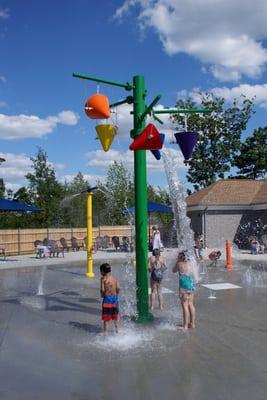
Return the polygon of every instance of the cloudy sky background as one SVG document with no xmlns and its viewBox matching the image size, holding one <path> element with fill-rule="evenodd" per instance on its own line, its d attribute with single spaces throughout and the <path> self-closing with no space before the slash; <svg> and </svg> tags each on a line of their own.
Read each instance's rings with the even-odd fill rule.
<svg viewBox="0 0 267 400">
<path fill-rule="evenodd" d="M 0 173 L 8 188 L 15 190 L 26 183 L 24 177 L 31 167 L 30 157 L 35 156 L 39 146 L 45 150 L 61 181 L 69 180 L 80 171 L 93 183 L 96 179 L 104 176 L 109 165 L 115 160 L 123 160 L 133 171 L 133 153 L 128 149 L 131 142 L 129 133 L 132 126 L 131 105 L 120 106 L 110 120 L 120 128 L 109 153 L 105 153 L 96 139 L 95 122 L 87 118 L 83 110 L 86 99 L 98 90 L 95 83 L 72 78 L 72 72 L 113 80 L 124 83 L 132 80 L 133 75 L 144 75 L 148 92 L 147 104 L 158 94 L 162 95 L 159 107 L 174 106 L 176 99 L 190 96 L 197 101 L 199 91 L 209 91 L 230 101 L 242 94 L 255 98 L 256 113 L 251 120 L 244 138 L 256 127 L 266 125 L 267 107 L 267 26 L 266 22 L 267 8 L 266 0 L 150 0 L 106 0 L 102 2 L 91 0 L 64 1 L 64 8 L 60 2 L 28 0 L 0 0 L 0 156 L 7 160 L 0 166 Z M 166 186 L 163 164 L 147 152 L 148 180 L 155 185 Z M 170 147 L 178 161 L 180 177 L 184 178 L 186 172 L 178 146 L 170 143 L 174 131 L 169 119 L 165 117 L 165 125 L 159 129 L 167 134 L 166 147 Z M 100 92 L 106 94 L 113 103 L 130 94 L 123 89 L 100 84 Z"/>
</svg>

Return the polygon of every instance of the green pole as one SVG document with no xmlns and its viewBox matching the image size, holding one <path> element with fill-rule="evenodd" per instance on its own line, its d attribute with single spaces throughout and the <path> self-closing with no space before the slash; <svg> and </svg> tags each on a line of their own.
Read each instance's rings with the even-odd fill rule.
<svg viewBox="0 0 267 400">
<path fill-rule="evenodd" d="M 135 206 L 136 249 L 136 281 L 137 291 L 136 295 L 137 299 L 137 321 L 142 322 L 153 320 L 153 315 L 149 312 L 148 289 L 148 262 L 147 217 L 147 184 L 146 161 L 146 150 L 136 150 L 134 153 Z M 141 118 L 145 110 L 145 93 L 144 76 L 133 76 L 133 95 L 134 99 L 133 104 L 134 128 L 134 137 L 138 136 L 141 133 L 145 126 L 145 118 Z"/>
</svg>

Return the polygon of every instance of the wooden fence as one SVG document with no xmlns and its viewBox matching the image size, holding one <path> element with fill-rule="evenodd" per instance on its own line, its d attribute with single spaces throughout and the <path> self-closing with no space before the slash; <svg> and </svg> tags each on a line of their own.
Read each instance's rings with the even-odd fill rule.
<svg viewBox="0 0 267 400">
<path fill-rule="evenodd" d="M 42 240 L 45 238 L 58 241 L 63 237 L 68 241 L 70 241 L 71 237 L 76 237 L 79 242 L 83 242 L 87 234 L 86 228 L 49 228 L 45 229 L 14 229 L 0 230 L 0 249 L 4 248 L 7 255 L 29 254 L 35 252 L 34 245 L 34 240 Z M 133 228 L 129 226 L 100 226 L 93 229 L 93 242 L 97 236 L 109 236 L 111 241 L 112 236 L 117 236 L 121 239 L 124 235 L 128 237 L 132 243 L 134 233 L 133 232 Z"/>
</svg>

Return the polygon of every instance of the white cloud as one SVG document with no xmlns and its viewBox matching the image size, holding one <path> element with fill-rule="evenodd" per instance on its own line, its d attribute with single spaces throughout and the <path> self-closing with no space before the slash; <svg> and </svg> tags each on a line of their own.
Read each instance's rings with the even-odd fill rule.
<svg viewBox="0 0 267 400">
<path fill-rule="evenodd" d="M 214 96 L 219 97 L 225 98 L 225 100 L 229 102 L 233 101 L 233 99 L 238 99 L 243 97 L 240 96 L 245 95 L 247 98 L 254 99 L 254 104 L 260 107 L 267 109 L 267 84 L 252 85 L 246 84 L 242 84 L 231 88 L 225 87 L 216 87 L 208 90 L 208 92 L 213 94 Z M 201 92 L 198 88 L 194 88 L 191 92 L 184 91 L 184 90 L 177 93 L 177 98 L 184 98 L 191 97 L 195 102 L 199 103 L 201 99 Z"/>
<path fill-rule="evenodd" d="M 78 123 L 79 116 L 71 111 L 62 111 L 56 116 L 50 116 L 44 119 L 37 116 L 31 115 L 25 115 L 23 114 L 10 116 L 4 114 L 0 114 L 0 139 L 5 140 L 23 139 L 30 138 L 38 138 L 46 135 L 51 133 L 56 128 L 57 124 L 74 125 Z"/>
<path fill-rule="evenodd" d="M 3 108 L 7 106 L 7 103 L 4 101 L 0 101 L 0 108 Z"/>
<path fill-rule="evenodd" d="M 114 161 L 121 162 L 127 167 L 129 171 L 133 172 L 134 166 L 134 151 L 128 150 L 125 152 L 119 152 L 121 151 L 111 149 L 104 154 L 102 150 L 91 151 L 86 154 L 87 162 L 87 166 L 97 168 L 101 170 L 106 170 Z M 150 151 L 147 151 L 147 169 L 148 173 L 155 173 L 164 172 L 163 160 L 157 160 Z M 174 149 L 169 149 L 170 152 L 176 156 L 179 168 L 185 168 L 180 150 L 178 148 Z"/>
<path fill-rule="evenodd" d="M 0 167 L 0 177 L 4 179 L 5 186 L 9 189 L 16 190 L 23 186 L 27 186 L 29 182 L 25 179 L 25 175 L 30 172 L 32 172 L 32 162 L 29 156 L 23 153 L 16 154 L 14 153 L 6 153 L 0 152 L 0 158 L 4 158 L 5 162 L 2 163 Z M 52 163 L 48 161 L 48 164 L 52 166 L 56 172 L 64 170 L 65 166 L 60 163 Z M 63 181 L 65 179 L 60 179 Z"/>
<path fill-rule="evenodd" d="M 125 141 L 127 140 L 130 144 L 132 140 L 130 136 L 130 132 L 133 127 L 133 117 L 130 113 L 133 109 L 132 105 L 125 105 L 117 107 L 117 112 L 112 114 L 112 120 L 111 118 L 113 124 L 118 126 L 118 130 L 117 135 L 114 140 L 121 140 Z M 172 140 L 173 136 L 174 128 L 168 114 L 164 114 L 160 115 L 157 115 L 160 120 L 161 118 L 163 125 L 158 122 L 151 117 L 146 118 L 146 125 L 149 123 L 153 123 L 162 134 L 163 132 L 166 136 L 165 138 L 166 144 Z M 155 105 L 154 110 L 159 110 L 164 108 L 164 106 L 160 104 L 156 106 Z"/>
<path fill-rule="evenodd" d="M 138 6 L 138 22 L 142 32 L 146 29 L 152 29 L 158 36 L 167 54 L 171 55 L 181 53 L 186 53 L 199 59 L 202 63 L 207 65 L 215 77 L 220 80 L 238 80 L 244 75 L 254 78 L 260 77 L 267 62 L 267 51 L 261 41 L 267 37 L 267 26 L 266 22 L 267 8 L 267 0 L 258 0 L 254 2 L 249 0 L 133 0 L 124 2 L 116 11 L 114 17 L 121 21 L 133 6 Z"/>
<path fill-rule="evenodd" d="M 0 175 L 4 180 L 6 188 L 14 190 L 18 190 L 22 186 L 26 184 L 25 175 L 31 171 L 31 161 L 29 157 L 24 154 L 0 153 L 0 157 L 3 157 L 6 161 L 0 165 Z"/>
<path fill-rule="evenodd" d="M 2 75 L 1 77 L 0 75 L 0 80 L 2 83 L 6 83 L 7 82 L 6 77 Z"/>
<path fill-rule="evenodd" d="M 0 18 L 8 18 L 9 16 L 9 10 L 8 8 L 2 9 L 4 8 L 0 8 Z"/>
</svg>

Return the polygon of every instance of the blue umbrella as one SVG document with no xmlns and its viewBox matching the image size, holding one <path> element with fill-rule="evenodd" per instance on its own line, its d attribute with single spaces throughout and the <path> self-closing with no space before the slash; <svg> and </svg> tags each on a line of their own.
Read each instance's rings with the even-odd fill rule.
<svg viewBox="0 0 267 400">
<path fill-rule="evenodd" d="M 147 204 L 148 219 L 149 227 L 149 233 L 150 231 L 150 213 L 155 212 L 166 213 L 171 213 L 173 212 L 171 207 L 158 203 L 150 201 L 148 201 Z M 133 213 L 135 212 L 135 207 L 130 207 L 123 211 Z"/>
<path fill-rule="evenodd" d="M 148 201 L 147 204 L 147 209 L 148 213 L 155 212 L 172 212 L 172 208 L 169 206 L 168 206 L 158 203 L 150 201 Z M 135 207 L 131 207 L 126 209 L 127 212 L 135 212 Z"/>
<path fill-rule="evenodd" d="M 2 198 L 0 198 L 0 212 L 37 212 L 41 211 L 41 209 L 18 202 L 13 200 L 9 200 Z"/>
</svg>

